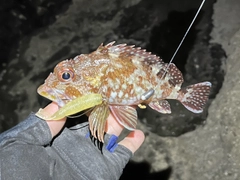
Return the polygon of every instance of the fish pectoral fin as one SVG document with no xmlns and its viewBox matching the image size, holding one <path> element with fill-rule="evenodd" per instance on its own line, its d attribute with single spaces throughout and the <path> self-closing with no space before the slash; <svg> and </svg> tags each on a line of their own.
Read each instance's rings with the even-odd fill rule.
<svg viewBox="0 0 240 180">
<path fill-rule="evenodd" d="M 89 119 L 89 128 L 91 132 L 92 135 L 97 139 L 102 142 L 104 142 L 104 135 L 106 123 L 108 117 L 110 112 L 107 104 L 103 103 L 101 104 L 96 106 L 90 114 Z"/>
<path fill-rule="evenodd" d="M 210 93 L 211 83 L 209 82 L 204 82 L 200 83 L 188 86 L 187 87 L 180 90 L 177 100 L 179 100 L 186 108 L 194 113 L 201 113 L 203 110 L 203 108 L 207 101 Z"/>
<path fill-rule="evenodd" d="M 110 106 L 110 109 L 113 115 L 119 123 L 125 127 L 126 129 L 131 130 L 131 131 L 135 129 L 137 124 L 137 113 L 136 109 L 130 106 Z"/>
<path fill-rule="evenodd" d="M 159 101 L 153 101 L 148 104 L 150 107 L 158 112 L 165 114 L 170 114 L 171 112 L 171 108 L 169 102 L 166 100 L 161 100 Z"/>
</svg>

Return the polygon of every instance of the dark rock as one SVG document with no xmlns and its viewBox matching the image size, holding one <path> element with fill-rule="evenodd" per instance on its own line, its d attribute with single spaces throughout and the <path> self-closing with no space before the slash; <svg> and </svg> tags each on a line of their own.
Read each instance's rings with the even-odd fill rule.
<svg viewBox="0 0 240 180">
<path fill-rule="evenodd" d="M 47 102 L 36 93 L 36 89 L 44 80 L 58 62 L 64 59 L 71 58 L 78 54 L 92 52 L 102 43 L 106 43 L 114 40 L 120 43 L 135 44 L 164 57 L 165 61 L 169 61 L 193 15 L 200 2 L 192 1 L 175 1 L 141 0 L 122 1 L 118 0 L 112 1 L 91 1 L 75 0 L 71 2 L 66 0 L 56 1 L 27 1 L 16 3 L 12 1 L 1 1 L 0 12 L 0 23 L 4 24 L 0 30 L 2 45 L 0 43 L 1 57 L 4 61 L 0 76 L 0 131 L 4 131 L 22 120 L 32 111 L 37 111 L 39 107 L 43 107 Z M 150 179 L 180 179 L 184 180 L 191 179 L 239 179 L 239 131 L 238 114 L 239 74 L 238 51 L 240 39 L 239 32 L 240 21 L 239 16 L 240 8 L 237 0 L 220 0 L 213 6 L 214 0 L 208 0 L 197 21 L 174 61 L 184 74 L 185 84 L 183 86 L 207 80 L 213 83 L 212 91 L 209 102 L 204 113 L 200 115 L 195 115 L 189 112 L 179 103 L 171 101 L 173 115 L 161 115 L 150 110 L 140 112 L 139 128 L 145 132 L 146 139 L 144 144 L 135 155 L 131 164 L 127 166 L 121 179 L 126 179 L 128 170 L 137 174 L 134 168 L 146 169 L 141 176 Z M 1 22 L 9 22 L 7 25 Z"/>
<path fill-rule="evenodd" d="M 43 27 L 52 23 L 56 20 L 56 15 L 65 11 L 68 7 L 71 1 L 69 0 L 47 0 L 49 1 L 43 0 L 37 0 L 33 1 L 29 0 L 19 1 L 18 2 L 11 0 L 7 1 L 0 1 L 0 22 L 1 26 L 0 31 L 0 46 L 1 54 L 0 58 L 2 63 L 7 63 L 9 58 L 13 58 L 15 55 L 19 40 L 23 37 Z"/>
</svg>

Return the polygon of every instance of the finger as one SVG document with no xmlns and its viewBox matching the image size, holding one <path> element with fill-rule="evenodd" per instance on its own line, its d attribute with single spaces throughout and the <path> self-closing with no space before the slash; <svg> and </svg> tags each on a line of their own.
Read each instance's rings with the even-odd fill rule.
<svg viewBox="0 0 240 180">
<path fill-rule="evenodd" d="M 66 121 L 66 118 L 63 118 L 63 119 L 55 121 L 48 120 L 46 121 L 48 125 L 51 132 L 52 136 L 53 137 L 58 134 L 64 125 Z M 50 116 L 52 115 L 59 110 L 59 106 L 55 103 L 53 102 L 51 103 L 42 110 L 44 114 L 45 113 L 50 115 Z"/>
<path fill-rule="evenodd" d="M 49 104 L 44 108 L 43 107 L 43 112 L 47 114 L 49 116 L 53 115 L 53 114 L 59 110 L 59 106 L 54 102 L 52 102 Z"/>
<path fill-rule="evenodd" d="M 144 133 L 140 130 L 135 130 L 133 131 L 126 137 L 121 141 L 117 144 L 122 145 L 128 149 L 133 153 L 135 153 L 136 150 L 141 146 L 144 141 L 145 137 Z"/>
<path fill-rule="evenodd" d="M 117 143 L 118 137 L 121 133 L 124 127 L 117 122 L 117 121 L 112 114 L 110 114 L 107 120 L 106 128 L 105 130 L 108 135 L 111 135 L 109 136 L 105 136 L 106 148 L 109 152 L 113 152 L 117 146 L 118 145 Z"/>
<path fill-rule="evenodd" d="M 121 133 L 124 127 L 120 124 L 119 124 L 112 114 L 110 114 L 107 120 L 106 127 L 105 129 L 106 133 L 111 135 L 112 134 L 116 136 L 119 136 Z"/>
</svg>

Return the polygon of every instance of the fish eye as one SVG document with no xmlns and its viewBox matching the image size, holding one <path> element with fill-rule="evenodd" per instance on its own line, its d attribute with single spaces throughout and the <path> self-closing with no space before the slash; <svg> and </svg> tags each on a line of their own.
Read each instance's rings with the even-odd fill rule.
<svg viewBox="0 0 240 180">
<path fill-rule="evenodd" d="M 65 80 L 67 80 L 71 78 L 71 76 L 69 72 L 64 72 L 62 75 L 62 79 Z"/>
<path fill-rule="evenodd" d="M 65 68 L 61 70 L 58 72 L 58 79 L 63 82 L 70 81 L 68 80 L 73 80 L 74 78 L 74 74 L 73 70 L 68 68 Z"/>
</svg>

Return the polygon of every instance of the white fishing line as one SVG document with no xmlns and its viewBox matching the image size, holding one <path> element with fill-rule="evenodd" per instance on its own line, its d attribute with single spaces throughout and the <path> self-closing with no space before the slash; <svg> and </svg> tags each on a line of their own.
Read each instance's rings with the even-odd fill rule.
<svg viewBox="0 0 240 180">
<path fill-rule="evenodd" d="M 168 69 L 171 63 L 175 57 L 177 53 L 185 39 L 190 30 L 192 26 L 199 14 L 199 13 L 203 6 L 205 2 L 205 0 L 203 0 L 198 9 L 193 19 L 184 35 L 176 50 L 173 55 L 169 63 L 168 64 L 168 65 L 165 70 L 164 74 L 162 75 L 161 79 L 163 79 L 163 78 L 167 72 Z"/>
</svg>

